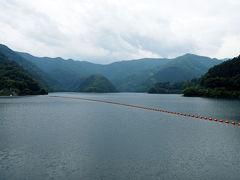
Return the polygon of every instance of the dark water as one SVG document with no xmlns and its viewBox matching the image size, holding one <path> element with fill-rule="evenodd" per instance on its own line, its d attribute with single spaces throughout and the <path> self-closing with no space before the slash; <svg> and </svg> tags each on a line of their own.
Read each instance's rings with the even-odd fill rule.
<svg viewBox="0 0 240 180">
<path fill-rule="evenodd" d="M 61 180 L 70 179 L 98 180 L 103 179 L 111 180 L 116 179 L 150 179 L 185 180 L 192 179 L 207 180 L 211 179 L 224 180 L 235 180 L 240 179 L 240 127 L 198 119 L 186 118 L 164 113 L 97 102 L 92 102 L 70 99 L 54 98 L 47 96 L 35 96 L 31 97 L 18 97 L 0 98 L 0 180 L 25 179 L 30 180 L 57 179 Z M 89 94 L 67 93 L 57 93 L 49 95 L 80 97 L 112 101 L 143 106 L 155 107 L 180 112 L 194 114 L 240 122 L 240 100 L 224 100 L 197 98 L 185 98 L 180 95 L 156 95 L 127 93 L 111 94 Z"/>
</svg>

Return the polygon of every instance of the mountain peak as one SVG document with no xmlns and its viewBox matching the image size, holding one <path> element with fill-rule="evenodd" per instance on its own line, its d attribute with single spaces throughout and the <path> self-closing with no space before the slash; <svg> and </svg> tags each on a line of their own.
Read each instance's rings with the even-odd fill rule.
<svg viewBox="0 0 240 180">
<path fill-rule="evenodd" d="M 183 55 L 184 57 L 189 56 L 187 57 L 192 56 L 200 56 L 195 54 L 189 53 L 187 53 Z"/>
<path fill-rule="evenodd" d="M 117 92 L 117 90 L 113 84 L 105 77 L 102 75 L 98 74 L 94 74 L 86 78 L 80 85 L 77 90 L 77 91 L 82 92 L 89 92 L 102 93 L 113 92 Z"/>
</svg>

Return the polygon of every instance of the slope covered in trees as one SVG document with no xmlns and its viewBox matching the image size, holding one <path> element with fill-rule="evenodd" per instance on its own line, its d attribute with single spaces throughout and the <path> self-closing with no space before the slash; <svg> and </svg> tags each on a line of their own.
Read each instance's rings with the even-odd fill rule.
<svg viewBox="0 0 240 180">
<path fill-rule="evenodd" d="M 33 56 L 27 53 L 17 52 L 17 53 L 37 66 L 43 71 L 51 75 L 54 79 L 59 81 L 65 89 L 69 91 L 73 91 L 79 83 L 82 80 L 91 75 L 96 74 L 101 74 L 107 78 L 121 91 L 135 91 L 136 87 L 140 85 L 152 75 L 160 68 L 172 60 L 166 59 L 152 58 L 148 58 L 133 60 L 120 61 L 105 65 L 101 64 L 96 64 L 85 61 L 78 61 L 70 59 L 66 60 L 60 58 L 38 57 Z"/>
<path fill-rule="evenodd" d="M 148 89 L 148 93 L 157 94 L 181 94 L 184 89 L 190 87 L 194 86 L 198 86 L 199 84 L 199 79 L 193 79 L 189 81 L 178 82 L 174 83 L 167 82 L 163 82 L 157 83 L 152 86 Z"/>
<path fill-rule="evenodd" d="M 184 90 L 184 95 L 187 96 L 197 96 L 218 97 L 239 97 L 240 95 L 240 56 L 236 57 L 231 60 L 226 61 L 220 64 L 215 66 L 208 71 L 200 80 L 200 84 L 201 88 L 193 87 L 188 88 Z"/>
<path fill-rule="evenodd" d="M 213 59 L 207 57 L 194 55 L 192 54 L 186 54 L 184 55 L 176 58 L 164 66 L 160 68 L 158 72 L 157 72 L 148 79 L 145 81 L 143 85 L 139 87 L 139 91 L 144 91 L 153 85 L 157 83 L 164 82 L 169 82 L 171 83 L 185 81 L 201 77 L 201 74 L 202 75 L 208 71 L 208 69 L 222 62 L 221 60 Z"/>
<path fill-rule="evenodd" d="M 13 61 L 14 61 L 27 72 L 35 79 L 40 83 L 40 85 L 47 89 L 48 91 L 52 91 L 61 90 L 62 88 L 58 82 L 52 78 L 51 77 L 49 74 L 45 73 L 39 68 L 38 67 L 22 57 L 15 52 L 8 48 L 7 46 L 0 44 L 0 53 L 9 59 L 10 59 Z"/>
<path fill-rule="evenodd" d="M 192 78 L 197 78 L 206 73 L 209 68 L 221 62 L 219 60 L 206 57 L 189 54 L 172 59 L 158 58 L 148 58 L 135 60 L 121 61 L 109 64 L 104 65 L 100 64 L 96 64 L 85 61 L 65 60 L 61 58 L 37 57 L 30 55 L 30 54 L 18 52 L 21 56 L 37 66 L 43 71 L 48 74 L 56 80 L 60 82 L 63 87 L 68 91 L 74 91 L 81 81 L 87 77 L 93 74 L 101 74 L 110 80 L 120 91 L 135 92 L 146 92 L 149 87 L 156 83 L 161 82 L 179 82 L 194 79 Z"/>
<path fill-rule="evenodd" d="M 80 85 L 77 89 L 78 92 L 95 92 L 102 93 L 113 92 L 117 92 L 117 89 L 115 87 L 108 79 L 101 75 L 97 74 L 96 75 L 92 75 L 85 79 Z"/>
<path fill-rule="evenodd" d="M 40 86 L 38 82 L 34 79 L 18 65 L 13 61 L 8 59 L 7 57 L 0 53 L 0 95 L 30 95 L 47 94 L 47 91 Z"/>
</svg>

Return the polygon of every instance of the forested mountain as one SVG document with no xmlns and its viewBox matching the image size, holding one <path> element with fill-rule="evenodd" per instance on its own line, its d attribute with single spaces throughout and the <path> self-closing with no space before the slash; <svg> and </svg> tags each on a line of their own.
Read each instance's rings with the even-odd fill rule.
<svg viewBox="0 0 240 180">
<path fill-rule="evenodd" d="M 56 80 L 59 81 L 64 88 L 69 91 L 74 91 L 79 84 L 88 76 L 94 74 L 100 74 L 104 76 L 110 80 L 120 91 L 145 92 L 151 86 L 155 83 L 160 82 L 178 82 L 188 80 L 199 77 L 205 73 L 211 67 L 217 64 L 223 62 L 219 60 L 206 57 L 189 54 L 172 59 L 147 58 L 143 59 L 125 61 L 121 61 L 109 64 L 104 65 L 100 64 L 96 64 L 85 61 L 65 60 L 61 58 L 36 57 L 29 54 L 25 53 L 18 52 L 19 55 L 30 61 L 37 66 L 43 71 L 48 74 Z"/>
<path fill-rule="evenodd" d="M 135 60 L 121 61 L 105 65 L 92 63 L 85 61 L 65 60 L 59 57 L 58 58 L 40 57 L 36 57 L 26 53 L 15 52 L 3 45 L 0 45 L 0 53 L 13 60 L 38 81 L 42 86 L 50 91 L 73 91 L 89 76 L 95 74 L 101 74 L 107 78 L 121 91 L 142 92 L 146 92 L 149 87 L 156 83 L 167 82 L 171 83 L 184 81 L 199 77 L 205 73 L 211 67 L 222 62 L 222 61 L 192 54 L 188 54 L 172 59 L 147 58 Z"/>
<path fill-rule="evenodd" d="M 158 68 L 166 64 L 172 60 L 165 59 L 157 59 L 149 58 L 134 60 L 125 61 L 121 61 L 105 65 L 100 64 L 96 64 L 85 61 L 65 60 L 61 58 L 36 57 L 26 53 L 17 52 L 20 55 L 34 64 L 38 66 L 40 69 L 49 74 L 61 83 L 67 90 L 71 91 L 75 89 L 77 84 L 83 80 L 90 75 L 95 74 L 101 74 L 109 79 L 114 85 L 118 87 L 120 91 L 134 91 L 136 87 L 143 83 L 147 79 L 156 72 L 157 72 Z"/>
<path fill-rule="evenodd" d="M 155 84 L 148 89 L 148 93 L 157 94 L 181 94 L 184 89 L 190 87 L 195 86 L 193 87 L 198 87 L 200 79 L 194 79 L 186 81 L 172 83 L 168 82 L 160 82 Z"/>
<path fill-rule="evenodd" d="M 97 74 L 90 76 L 83 81 L 77 89 L 78 92 L 95 92 L 102 93 L 113 92 L 117 92 L 117 89 L 115 87 L 108 79 L 101 75 Z"/>
<path fill-rule="evenodd" d="M 34 78 L 38 81 L 39 81 L 40 85 L 50 91 L 55 91 L 59 89 L 61 89 L 60 84 L 49 75 L 45 73 L 39 68 L 35 65 L 22 57 L 15 52 L 8 48 L 7 46 L 0 44 L 0 53 L 13 61 L 14 61 L 20 66 Z"/>
<path fill-rule="evenodd" d="M 158 72 L 157 72 L 152 76 L 143 83 L 142 87 L 138 87 L 140 91 L 147 91 L 145 90 L 153 85 L 153 84 L 161 82 L 171 82 L 169 83 L 185 81 L 200 77 L 202 75 L 207 72 L 209 68 L 222 62 L 221 60 L 213 59 L 207 57 L 194 55 L 192 54 L 186 54 L 184 55 L 176 58 L 164 66 L 160 68 Z"/>
<path fill-rule="evenodd" d="M 209 69 L 209 71 L 205 74 L 204 74 L 200 80 L 200 88 L 194 87 L 188 88 L 184 90 L 184 95 L 187 96 L 197 96 L 218 97 L 239 97 L 240 95 L 240 56 L 239 56 L 224 62 Z"/>
<path fill-rule="evenodd" d="M 38 82 L 34 79 L 24 70 L 15 62 L 9 59 L 4 55 L 0 53 L 0 95 L 30 95 L 47 94 L 47 91 L 40 86 Z"/>
</svg>

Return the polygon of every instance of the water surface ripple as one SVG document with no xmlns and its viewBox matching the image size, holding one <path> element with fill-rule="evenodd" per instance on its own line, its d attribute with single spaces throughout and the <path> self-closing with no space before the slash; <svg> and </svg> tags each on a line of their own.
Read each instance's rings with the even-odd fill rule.
<svg viewBox="0 0 240 180">
<path fill-rule="evenodd" d="M 203 180 L 207 179 L 232 180 L 239 179 L 240 165 L 240 127 L 203 120 L 172 115 L 164 113 L 104 103 L 84 101 L 72 99 L 54 98 L 48 97 L 54 95 L 61 96 L 86 98 L 103 100 L 168 110 L 192 114 L 198 114 L 231 121 L 240 122 L 240 101 L 202 98 L 187 98 L 180 95 L 158 95 L 130 93 L 102 94 L 68 93 L 52 93 L 48 96 L 12 97 L 0 97 L 0 179 L 34 179 L 38 180 L 49 179 L 68 179 L 72 180 L 79 179 L 89 180 L 96 179 L 171 179 L 181 180 L 196 179 Z"/>
</svg>

